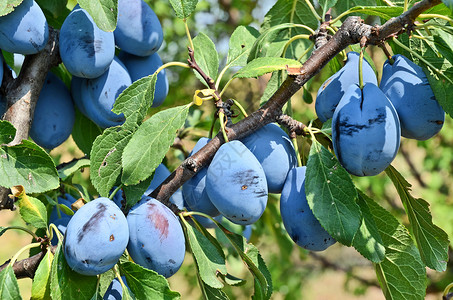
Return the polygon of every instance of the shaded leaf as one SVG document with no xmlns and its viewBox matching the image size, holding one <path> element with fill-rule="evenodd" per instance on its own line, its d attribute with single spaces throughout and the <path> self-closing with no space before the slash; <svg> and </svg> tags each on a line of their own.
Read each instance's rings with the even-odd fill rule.
<svg viewBox="0 0 453 300">
<path fill-rule="evenodd" d="M 101 30 L 106 31 L 113 31 L 116 27 L 118 10 L 117 5 L 118 0 L 78 0 L 79 5 L 88 12 L 93 19 L 96 24 Z"/>
<path fill-rule="evenodd" d="M 14 126 L 9 122 L 8 121 L 0 120 L 0 144 L 7 144 L 11 142 L 14 138 L 16 134 L 16 130 Z"/>
<path fill-rule="evenodd" d="M 152 180 L 152 176 L 135 185 L 122 186 L 126 197 L 127 202 L 126 206 L 129 208 L 136 204 L 141 198 L 148 188 Z"/>
<path fill-rule="evenodd" d="M 76 110 L 75 120 L 72 132 L 72 137 L 78 148 L 85 154 L 90 154 L 92 146 L 95 140 L 102 132 L 99 126 L 98 126 L 93 122 L 85 116 L 77 109 Z"/>
<path fill-rule="evenodd" d="M 58 170 L 58 174 L 61 179 L 64 180 L 75 173 L 76 172 L 81 169 L 90 166 L 90 160 L 88 159 L 80 159 L 73 161 L 63 167 L 59 169 Z"/>
<path fill-rule="evenodd" d="M 35 273 L 34 279 L 32 283 L 32 288 L 31 293 L 32 291 L 31 299 L 33 300 L 50 299 L 50 281 L 51 267 L 54 256 L 49 249 L 46 254 L 39 264 L 39 265 Z"/>
</svg>

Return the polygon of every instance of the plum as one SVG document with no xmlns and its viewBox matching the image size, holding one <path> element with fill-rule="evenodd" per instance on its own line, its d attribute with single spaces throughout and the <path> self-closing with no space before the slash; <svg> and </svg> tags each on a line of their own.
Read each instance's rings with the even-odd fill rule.
<svg viewBox="0 0 453 300">
<path fill-rule="evenodd" d="M 349 52 L 347 55 L 347 60 L 345 65 L 337 72 L 325 81 L 318 90 L 315 106 L 317 117 L 323 122 L 325 122 L 333 116 L 336 107 L 350 85 L 357 84 L 359 83 L 359 53 L 355 52 Z M 377 85 L 377 78 L 370 64 L 364 59 L 362 68 L 363 74 L 363 79 L 364 83 L 372 83 Z"/>
<path fill-rule="evenodd" d="M 115 44 L 113 32 L 106 32 L 102 30 L 97 26 L 88 12 L 78 5 L 76 6 L 64 21 L 60 31 L 59 46 L 61 59 L 69 72 L 74 76 L 86 78 L 97 78 L 106 72 L 114 58 L 115 50 Z"/>
<path fill-rule="evenodd" d="M 289 137 L 277 124 L 272 123 L 266 125 L 242 140 L 243 144 L 251 151 L 261 164 L 265 173 L 269 192 L 274 193 L 280 193 L 283 187 L 288 171 L 297 166 L 297 160 L 295 151 L 292 143 Z"/>
<path fill-rule="evenodd" d="M 30 129 L 30 137 L 39 145 L 47 149 L 52 149 L 63 143 L 71 134 L 75 119 L 75 114 L 74 105 L 69 91 L 65 85 L 56 75 L 49 73 L 46 78 L 37 102 L 32 123 Z"/>
<path fill-rule="evenodd" d="M 1 87 L 3 76 L 3 57 L 1 53 L 1 50 L 0 53 L 0 85 Z"/>
<path fill-rule="evenodd" d="M 91 276 L 103 273 L 110 269 L 116 264 L 126 248 L 129 238 L 129 232 L 128 223 L 124 215 L 111 199 L 101 197 L 87 203 L 76 212 L 71 219 L 67 227 L 64 242 L 64 254 L 67 262 L 71 269 L 83 275 Z"/>
<path fill-rule="evenodd" d="M 306 166 L 290 169 L 282 191 L 280 201 L 280 209 L 282 220 L 286 230 L 293 241 L 302 248 L 313 251 L 322 251 L 337 242 L 324 229 L 315 217 L 308 204 L 305 193 L 305 180 Z"/>
<path fill-rule="evenodd" d="M 257 159 L 247 147 L 241 141 L 236 140 L 223 144 L 218 150 L 208 168 L 206 179 L 206 187 L 207 193 L 212 202 L 222 215 L 234 223 L 244 225 L 252 224 L 258 220 L 264 211 L 267 203 L 268 191 L 266 177 L 263 168 Z"/>
<path fill-rule="evenodd" d="M 182 189 L 185 201 L 187 205 L 190 210 L 204 213 L 213 217 L 218 216 L 219 212 L 215 206 L 214 206 L 209 197 L 206 190 L 206 182 L 207 166 L 198 171 L 194 176 L 184 183 Z M 208 143 L 211 140 L 203 137 L 198 140 L 194 148 L 190 154 L 191 155 L 195 153 Z"/>
<path fill-rule="evenodd" d="M 126 68 L 119 59 L 115 57 L 107 71 L 98 78 L 90 79 L 83 78 L 79 83 L 77 78 L 73 85 L 73 93 L 76 105 L 79 107 L 80 111 L 86 115 L 91 120 L 99 126 L 105 128 L 124 124 L 125 118 L 123 114 L 117 115 L 111 111 L 116 100 L 123 90 L 127 88 L 132 83 Z M 76 91 L 78 87 L 80 87 L 80 91 Z"/>
<path fill-rule="evenodd" d="M 149 268 L 166 277 L 170 277 L 178 271 L 184 259 L 185 253 L 185 239 L 183 231 L 178 219 L 170 209 L 155 199 L 150 197 L 144 197 L 131 209 L 127 217 L 127 221 L 129 225 L 129 232 L 130 238 L 127 248 L 132 259 L 138 264 L 146 268 Z"/>
<path fill-rule="evenodd" d="M 346 92 L 337 107 L 332 120 L 332 133 L 333 147 L 337 157 L 344 168 L 350 173 L 357 176 L 372 176 L 378 174 L 388 167 L 395 157 L 399 148 L 401 130 L 398 116 L 395 109 L 390 101 L 376 85 L 367 82 L 362 91 L 358 85 L 352 85 Z"/>
<path fill-rule="evenodd" d="M 118 56 L 124 64 L 128 70 L 132 80 L 134 82 L 139 79 L 153 74 L 157 69 L 163 65 L 162 61 L 159 55 L 155 53 L 149 56 L 143 57 L 130 54 L 126 52 L 122 51 Z M 165 69 L 158 73 L 157 78 L 154 94 L 154 97 L 152 107 L 157 107 L 161 105 L 167 96 L 169 87 L 168 81 Z"/>
<path fill-rule="evenodd" d="M 153 10 L 142 0 L 118 0 L 118 13 L 117 26 L 114 31 L 115 41 L 116 45 L 122 50 L 138 56 L 148 56 L 156 52 L 160 47 L 163 41 L 163 31 L 159 20 Z"/>
<path fill-rule="evenodd" d="M 123 289 L 120 282 L 118 278 L 114 278 L 109 286 L 106 291 L 103 297 L 104 300 L 121 300 L 123 295 Z M 128 287 L 125 276 L 121 276 L 121 278 L 126 287 Z"/>
<path fill-rule="evenodd" d="M 171 173 L 165 165 L 161 163 L 155 170 L 152 181 L 151 182 L 148 188 L 145 192 L 144 195 L 146 196 L 152 193 L 154 189 L 156 189 L 160 184 L 164 182 L 164 181 Z M 170 197 L 170 202 L 176 205 L 179 209 L 183 209 L 184 207 L 184 200 L 183 196 L 182 191 L 183 190 L 179 189 Z"/>
<path fill-rule="evenodd" d="M 393 65 L 387 60 L 384 64 L 380 88 L 393 104 L 398 114 L 401 125 L 401 136 L 418 140 L 426 140 L 432 137 L 440 131 L 444 123 L 445 117 L 445 112 L 437 101 L 426 76 L 422 68 L 414 63 L 404 56 L 399 54 L 392 57 L 394 61 Z"/>
<path fill-rule="evenodd" d="M 43 12 L 36 2 L 32 0 L 25 0 L 10 13 L 10 14 L 0 17 L 0 48 L 3 50 L 14 53 L 18 53 L 26 55 L 31 54 L 35 54 L 41 51 L 47 43 L 49 36 L 48 24 Z"/>
</svg>

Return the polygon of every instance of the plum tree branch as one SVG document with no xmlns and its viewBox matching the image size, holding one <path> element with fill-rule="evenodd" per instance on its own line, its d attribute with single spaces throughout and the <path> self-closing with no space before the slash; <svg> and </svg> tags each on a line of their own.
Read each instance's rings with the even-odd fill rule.
<svg viewBox="0 0 453 300">
<path fill-rule="evenodd" d="M 229 140 L 241 139 L 265 125 L 276 120 L 282 113 L 282 107 L 306 82 L 314 76 L 334 57 L 348 46 L 365 41 L 369 45 L 378 45 L 395 35 L 404 31 L 408 26 L 412 25 L 414 21 L 423 11 L 442 3 L 441 0 L 424 0 L 417 3 L 403 14 L 389 20 L 381 26 L 372 26 L 365 24 L 360 17 L 348 17 L 337 32 L 313 53 L 301 67 L 299 75 L 288 77 L 265 105 L 245 118 L 228 128 L 227 136 Z M 154 190 L 151 196 L 161 201 L 165 204 L 169 204 L 168 198 L 198 171 L 209 163 L 216 152 L 224 142 L 222 135 L 218 134 L 205 146 L 192 156 L 188 158 L 158 187 Z"/>
</svg>

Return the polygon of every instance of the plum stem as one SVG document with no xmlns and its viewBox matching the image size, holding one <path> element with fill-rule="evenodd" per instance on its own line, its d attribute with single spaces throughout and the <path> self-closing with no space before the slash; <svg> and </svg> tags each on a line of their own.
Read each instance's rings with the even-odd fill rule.
<svg viewBox="0 0 453 300">
<path fill-rule="evenodd" d="M 362 91 L 364 86 L 363 77 L 363 63 L 365 47 L 362 47 L 361 50 L 359 60 L 359 86 Z"/>
<path fill-rule="evenodd" d="M 194 48 L 194 47 L 190 32 L 187 22 L 187 19 L 185 19 L 183 20 L 184 24 L 186 33 L 189 43 L 190 46 L 193 50 Z"/>
<path fill-rule="evenodd" d="M 117 187 L 116 187 L 114 191 L 110 194 L 109 199 L 112 200 L 117 192 L 123 187 L 123 184 L 121 184 Z"/>
<path fill-rule="evenodd" d="M 382 49 L 386 56 L 390 64 L 393 65 L 394 61 L 394 58 L 393 60 L 392 56 L 388 50 L 385 44 L 383 43 L 378 46 Z"/>
<path fill-rule="evenodd" d="M 298 146 L 297 139 L 294 135 L 294 137 L 291 136 L 291 140 L 293 144 L 295 150 L 297 161 L 297 166 L 300 167 L 302 166 L 302 162 L 300 152 Z"/>
<path fill-rule="evenodd" d="M 8 230 L 15 229 L 24 231 L 30 234 L 35 240 L 39 240 L 40 238 L 32 231 L 27 228 L 19 226 L 9 226 L 3 229 L 4 230 L 3 232 Z"/>
<path fill-rule="evenodd" d="M 224 142 L 229 142 L 228 136 L 226 132 L 224 119 L 225 117 L 225 113 L 224 115 L 223 111 L 219 111 L 219 113 L 220 125 L 224 140 L 226 141 Z"/>
<path fill-rule="evenodd" d="M 242 114 L 246 117 L 248 117 L 248 115 L 244 108 L 243 107 L 237 100 L 233 99 L 231 99 L 237 107 L 238 107 Z"/>
<path fill-rule="evenodd" d="M 453 283 L 450 283 L 444 290 L 443 294 L 443 298 L 446 299 L 446 298 L 449 293 L 449 292 L 453 287 Z"/>
</svg>

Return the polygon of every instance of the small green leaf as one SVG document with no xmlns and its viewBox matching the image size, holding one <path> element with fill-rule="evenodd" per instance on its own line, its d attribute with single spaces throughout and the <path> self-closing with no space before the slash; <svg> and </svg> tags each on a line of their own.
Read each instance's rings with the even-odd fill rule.
<svg viewBox="0 0 453 300">
<path fill-rule="evenodd" d="M 117 5 L 117 0 L 78 0 L 79 5 L 88 12 L 93 19 L 96 24 L 101 30 L 106 31 L 113 31 L 116 27 L 118 10 Z"/>
<path fill-rule="evenodd" d="M 93 122 L 85 116 L 77 109 L 76 110 L 75 120 L 72 133 L 72 137 L 74 141 L 80 150 L 85 154 L 90 154 L 92 146 L 96 138 L 101 134 L 102 134 L 102 130 Z"/>
<path fill-rule="evenodd" d="M 384 20 L 388 20 L 393 17 L 397 17 L 403 13 L 403 7 L 393 6 L 356 6 L 350 9 L 351 14 L 352 13 L 361 13 L 369 15 L 373 15 L 378 16 L 384 19 Z"/>
<path fill-rule="evenodd" d="M 79 159 L 69 163 L 58 169 L 58 174 L 61 179 L 64 180 L 79 170 L 83 168 L 91 166 L 90 165 L 90 160 L 88 159 Z"/>
<path fill-rule="evenodd" d="M 32 283 L 32 291 L 31 300 L 39 300 L 50 299 L 50 281 L 51 267 L 54 256 L 49 249 L 46 254 L 39 264 L 35 274 L 34 279 Z"/>
<path fill-rule="evenodd" d="M 12 12 L 16 6 L 17 7 L 20 3 L 21 4 L 23 0 L 8 0 L 4 1 L 4 0 L 0 2 L 0 17 L 8 14 Z"/>
<path fill-rule="evenodd" d="M 170 0 L 170 2 L 174 9 L 177 17 L 181 19 L 186 19 L 192 14 L 195 9 L 198 2 L 198 0 Z"/>
<path fill-rule="evenodd" d="M 99 280 L 99 293 L 100 295 L 104 295 L 109 286 L 113 280 L 116 276 L 112 268 L 106 272 L 99 275 L 100 279 Z"/>
<path fill-rule="evenodd" d="M 127 123 L 133 122 L 131 123 L 138 125 L 142 122 L 153 102 L 155 86 L 156 85 L 157 75 L 154 74 L 138 80 L 124 90 L 115 101 L 112 111 L 117 114 L 123 113 Z"/>
<path fill-rule="evenodd" d="M 321 7 L 323 12 L 322 15 L 324 16 L 328 10 L 329 9 L 335 6 L 338 0 L 320 0 L 319 3 L 319 4 Z"/>
<path fill-rule="evenodd" d="M 33 142 L 24 139 L 22 143 L 11 147 L 2 146 L 0 149 L 0 186 L 9 187 L 17 185 L 23 185 L 27 193 L 42 193 L 59 187 L 59 179 L 55 165 L 52 159 L 47 152 Z"/>
<path fill-rule="evenodd" d="M 136 204 L 141 198 L 148 188 L 152 180 L 152 177 L 150 177 L 135 185 L 133 185 L 123 186 L 123 188 L 127 202 L 126 207 L 130 208 Z"/>
<path fill-rule="evenodd" d="M 142 267 L 132 262 L 126 261 L 119 264 L 121 274 L 125 276 L 129 287 L 137 299 L 180 299 L 180 294 L 170 289 L 168 282 L 164 277 L 151 270 Z"/>
<path fill-rule="evenodd" d="M 161 111 L 155 114 L 143 123 L 133 135 L 123 152 L 122 157 L 122 163 L 123 169 L 122 182 L 127 185 L 135 185 L 151 176 L 157 166 L 159 165 L 173 143 L 178 129 L 182 127 L 187 117 L 190 105 L 183 105 Z"/>
<path fill-rule="evenodd" d="M 408 300 L 419 299 L 421 300 L 425 298 L 426 282 L 426 270 L 417 248 L 414 244 L 406 228 L 398 222 L 392 214 L 367 197 L 365 197 L 367 204 L 374 219 L 385 246 L 385 258 L 383 262 L 374 265 L 378 279 L 386 299 L 397 299 Z"/>
<path fill-rule="evenodd" d="M 411 186 L 393 166 L 389 166 L 385 171 L 395 186 L 407 213 L 412 230 L 414 236 L 421 256 L 426 265 L 430 268 L 440 272 L 446 270 L 448 259 L 448 250 L 449 244 L 448 235 L 440 228 L 432 223 L 432 216 L 429 209 L 429 203 L 422 199 L 415 199 L 410 193 L 410 188 Z"/>
<path fill-rule="evenodd" d="M 16 130 L 15 128 L 10 122 L 1 120 L 0 123 L 0 144 L 7 144 L 11 142 L 14 138 L 16 134 Z"/>
<path fill-rule="evenodd" d="M 21 300 L 20 292 L 18 284 L 17 279 L 11 266 L 9 264 L 7 267 L 3 269 L 0 273 L 0 299 L 17 300 Z"/>
<path fill-rule="evenodd" d="M 207 285 L 202 282 L 203 286 L 202 288 L 202 292 L 205 298 L 205 299 L 214 300 L 226 300 L 230 299 L 221 289 L 217 289 L 213 288 L 208 285 Z"/>
<path fill-rule="evenodd" d="M 229 49 L 227 59 L 227 63 L 225 63 L 231 67 L 236 66 L 245 66 L 247 62 L 248 55 L 256 39 L 259 35 L 258 31 L 252 27 L 248 26 L 238 26 L 231 36 L 229 42 Z"/>
<path fill-rule="evenodd" d="M 374 263 L 378 263 L 384 260 L 385 256 L 385 247 L 373 217 L 369 209 L 365 200 L 366 195 L 360 192 L 359 193 L 357 202 L 360 207 L 362 213 L 363 219 L 360 227 L 358 231 L 355 236 L 352 244 L 355 249 L 366 258 Z"/>
<path fill-rule="evenodd" d="M 77 273 L 70 268 L 65 259 L 61 243 L 60 242 L 56 250 L 51 269 L 51 282 L 50 286 L 51 290 L 51 299 L 55 300 L 72 299 L 90 299 L 96 291 L 97 280 L 97 276 L 87 276 Z"/>
<path fill-rule="evenodd" d="M 223 285 L 217 276 L 218 273 L 225 275 L 227 274 L 225 263 L 225 257 L 223 252 L 220 252 L 218 248 L 213 244 L 199 231 L 190 225 L 185 219 L 181 219 L 184 226 L 183 226 L 187 241 L 196 260 L 199 269 L 199 273 L 204 283 L 216 289 L 221 289 Z"/>
<path fill-rule="evenodd" d="M 269 73 L 279 70 L 285 70 L 288 68 L 297 68 L 302 66 L 300 62 L 296 60 L 274 57 L 259 57 L 250 62 L 244 67 L 235 74 L 233 78 L 245 78 L 258 77 L 263 75 Z"/>
<path fill-rule="evenodd" d="M 362 219 L 360 208 L 356 202 L 358 196 L 354 185 L 350 176 L 347 172 L 340 164 L 333 154 L 316 141 L 314 141 L 311 147 L 307 165 L 305 189 L 308 203 L 314 214 L 321 224 L 329 234 L 342 244 L 349 246 L 351 245 L 354 237 L 360 226 Z"/>
<path fill-rule="evenodd" d="M 203 33 L 199 33 L 193 40 L 194 49 L 194 56 L 195 60 L 198 65 L 212 80 L 216 80 L 219 64 L 219 60 L 217 51 L 215 45 L 212 41 L 207 35 Z M 207 84 L 198 73 L 194 70 L 195 75 L 201 80 L 203 84 Z"/>
<path fill-rule="evenodd" d="M 19 199 L 18 202 L 21 216 L 24 221 L 29 224 L 37 228 L 47 228 L 47 211 L 45 205 L 41 201 L 37 199 L 27 195 L 21 186 L 16 186 L 11 188 L 13 195 Z"/>
<path fill-rule="evenodd" d="M 103 197 L 107 197 L 111 189 L 116 183 L 121 173 L 122 165 L 121 159 L 123 154 L 124 149 L 132 137 L 133 132 L 120 126 L 105 129 L 103 134 L 95 139 L 90 155 L 91 159 L 90 177 L 94 186 Z"/>
</svg>

